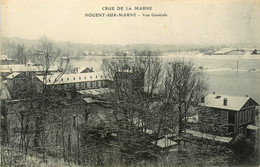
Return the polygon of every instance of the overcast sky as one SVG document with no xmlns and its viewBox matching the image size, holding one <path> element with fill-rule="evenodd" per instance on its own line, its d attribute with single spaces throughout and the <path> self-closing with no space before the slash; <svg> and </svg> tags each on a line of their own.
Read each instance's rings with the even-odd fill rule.
<svg viewBox="0 0 260 167">
<path fill-rule="evenodd" d="M 79 0 L 2 0 L 2 34 L 9 37 L 17 37 L 29 39 L 37 39 L 44 35 L 56 41 L 66 41 L 84 43 L 113 44 L 150 43 L 161 44 L 219 44 L 256 42 L 260 44 L 260 1 L 234 1 L 230 2 L 222 1 L 191 1 L 187 2 L 164 0 L 153 0 L 148 1 L 140 0 L 136 1 L 124 0 L 103 0 L 99 1 Z M 166 13 L 168 17 L 158 17 L 114 18 L 86 18 L 84 13 L 100 13 L 105 12 L 118 13 L 118 11 L 101 11 L 104 6 L 112 7 L 122 6 L 126 7 L 145 6 L 152 6 L 153 11 L 139 11 L 138 14 L 147 13 Z"/>
</svg>

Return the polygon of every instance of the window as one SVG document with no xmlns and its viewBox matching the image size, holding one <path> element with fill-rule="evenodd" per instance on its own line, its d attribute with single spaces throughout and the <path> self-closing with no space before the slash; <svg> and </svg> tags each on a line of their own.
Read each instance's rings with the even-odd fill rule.
<svg viewBox="0 0 260 167">
<path fill-rule="evenodd" d="M 105 86 L 104 85 L 103 81 L 101 81 L 101 87 Z"/>
<path fill-rule="evenodd" d="M 75 80 L 75 76 L 73 79 Z"/>
<path fill-rule="evenodd" d="M 240 112 L 239 116 L 240 114 L 240 123 L 241 125 L 243 121 L 242 116 L 242 112 Z"/>
<path fill-rule="evenodd" d="M 233 124 L 235 123 L 235 112 L 230 111 L 229 113 L 228 111 L 228 123 Z"/>
<path fill-rule="evenodd" d="M 87 82 L 85 82 L 85 88 L 87 88 Z"/>
<path fill-rule="evenodd" d="M 92 79 L 92 76 L 90 76 L 90 79 Z"/>
<path fill-rule="evenodd" d="M 252 110 L 249 110 L 249 121 L 253 120 L 252 119 Z"/>
<path fill-rule="evenodd" d="M 97 75 L 96 78 L 98 77 Z"/>
<path fill-rule="evenodd" d="M 255 113 L 254 109 L 250 109 L 252 110 L 252 119 L 251 120 L 253 121 L 255 117 Z"/>
<path fill-rule="evenodd" d="M 102 75 L 99 77 L 102 78 Z"/>
<path fill-rule="evenodd" d="M 69 81 L 69 78 L 67 78 L 67 81 Z"/>
<path fill-rule="evenodd" d="M 75 129 L 76 125 L 76 116 L 74 114 L 73 119 L 73 126 Z"/>
<path fill-rule="evenodd" d="M 93 82 L 90 82 L 90 87 L 93 87 Z"/>
<path fill-rule="evenodd" d="M 61 81 L 63 81 L 63 78 L 61 78 Z"/>
<path fill-rule="evenodd" d="M 81 77 L 79 77 L 79 80 L 81 80 Z"/>
<path fill-rule="evenodd" d="M 248 111 L 245 111 L 245 122 L 248 122 Z"/>
<path fill-rule="evenodd" d="M 100 82 L 96 81 L 96 87 L 99 87 L 99 84 L 98 83 Z"/>
<path fill-rule="evenodd" d="M 86 79 L 86 76 L 83 78 Z"/>
</svg>

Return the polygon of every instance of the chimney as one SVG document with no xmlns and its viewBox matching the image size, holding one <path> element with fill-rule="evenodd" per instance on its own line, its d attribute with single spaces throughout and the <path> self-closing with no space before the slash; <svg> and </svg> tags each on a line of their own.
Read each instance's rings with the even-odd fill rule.
<svg viewBox="0 0 260 167">
<path fill-rule="evenodd" d="M 215 94 L 215 92 L 212 93 Z"/>
<path fill-rule="evenodd" d="M 203 96 L 201 99 L 201 103 L 205 103 L 205 98 Z"/>
<path fill-rule="evenodd" d="M 224 106 L 227 106 L 227 98 L 224 98 L 223 103 Z"/>
<path fill-rule="evenodd" d="M 248 95 L 245 95 L 245 97 L 248 97 Z"/>
<path fill-rule="evenodd" d="M 93 67 L 89 68 L 93 71 Z"/>
</svg>

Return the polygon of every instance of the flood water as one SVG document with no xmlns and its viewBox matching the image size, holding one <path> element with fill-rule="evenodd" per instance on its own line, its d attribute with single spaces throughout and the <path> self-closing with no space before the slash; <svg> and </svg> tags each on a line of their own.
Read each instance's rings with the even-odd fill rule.
<svg viewBox="0 0 260 167">
<path fill-rule="evenodd" d="M 172 53 L 167 53 L 160 56 L 164 64 L 175 59 L 184 59 L 192 61 L 194 65 L 203 69 L 207 75 L 209 88 L 207 92 L 215 92 L 221 94 L 244 96 L 247 95 L 251 97 L 259 103 L 260 103 L 260 56 L 244 55 L 216 55 L 212 56 L 195 53 L 184 53 L 180 54 Z M 227 156 L 226 154 L 220 154 L 217 156 L 212 157 L 208 155 L 197 154 L 201 146 L 194 146 L 194 144 L 187 144 L 181 152 L 173 151 L 164 156 L 160 162 L 155 166 L 231 166 L 229 165 L 236 166 L 242 165 L 247 166 L 259 166 L 258 162 L 254 162 L 250 157 L 260 159 L 260 146 L 259 138 L 260 130 L 258 129 L 255 133 L 255 142 L 253 154 L 248 157 L 243 155 L 239 160 L 235 160 L 238 155 Z M 102 61 L 105 57 L 96 56 L 98 57 L 89 56 L 87 57 L 83 57 L 71 60 L 70 65 L 73 67 L 93 67 L 95 72 L 101 70 Z M 258 117 L 256 117 L 256 123 L 259 128 L 260 121 Z M 248 153 L 242 151 L 241 155 Z M 245 163 L 250 160 L 250 163 Z M 217 162 L 219 162 L 224 162 L 221 164 Z M 105 58 L 111 58 L 110 56 Z M 180 165 L 179 162 L 183 162 Z"/>
<path fill-rule="evenodd" d="M 193 62 L 195 66 L 203 68 L 208 77 L 209 92 L 215 91 L 216 93 L 223 94 L 236 95 L 241 96 L 248 95 L 253 98 L 260 103 L 260 56 L 244 55 L 204 55 L 196 53 L 185 53 L 181 54 L 171 53 L 167 53 L 160 56 L 163 63 L 166 63 L 172 61 L 175 59 L 185 59 Z M 81 68 L 88 67 L 93 67 L 94 71 L 101 71 L 102 60 L 111 58 L 113 57 L 93 56 L 87 56 L 75 59 L 71 59 L 70 64 L 71 67 L 77 67 Z"/>
</svg>

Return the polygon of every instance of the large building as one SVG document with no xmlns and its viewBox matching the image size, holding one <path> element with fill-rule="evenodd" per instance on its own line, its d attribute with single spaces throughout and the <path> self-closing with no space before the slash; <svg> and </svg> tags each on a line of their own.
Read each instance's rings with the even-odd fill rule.
<svg viewBox="0 0 260 167">
<path fill-rule="evenodd" d="M 204 129 L 207 129 L 207 133 L 213 133 L 217 135 L 224 136 L 229 136 L 233 137 L 241 133 L 246 135 L 247 129 L 251 129 L 255 124 L 256 106 L 260 105 L 254 100 L 250 97 L 246 96 L 236 96 L 224 95 L 213 93 L 201 99 L 200 107 L 198 108 L 199 118 L 199 123 L 203 123 Z"/>
<path fill-rule="evenodd" d="M 64 74 L 62 75 L 58 73 L 56 73 L 52 75 L 47 75 L 46 78 L 43 76 L 37 76 L 37 78 L 39 82 L 37 85 L 37 90 L 40 91 L 41 91 L 42 87 L 42 83 L 44 83 L 49 87 L 51 87 L 67 91 L 73 90 L 77 90 L 91 89 L 104 87 L 106 86 L 105 77 L 104 77 L 102 72 L 90 72 L 88 73 L 68 74 Z"/>
</svg>

